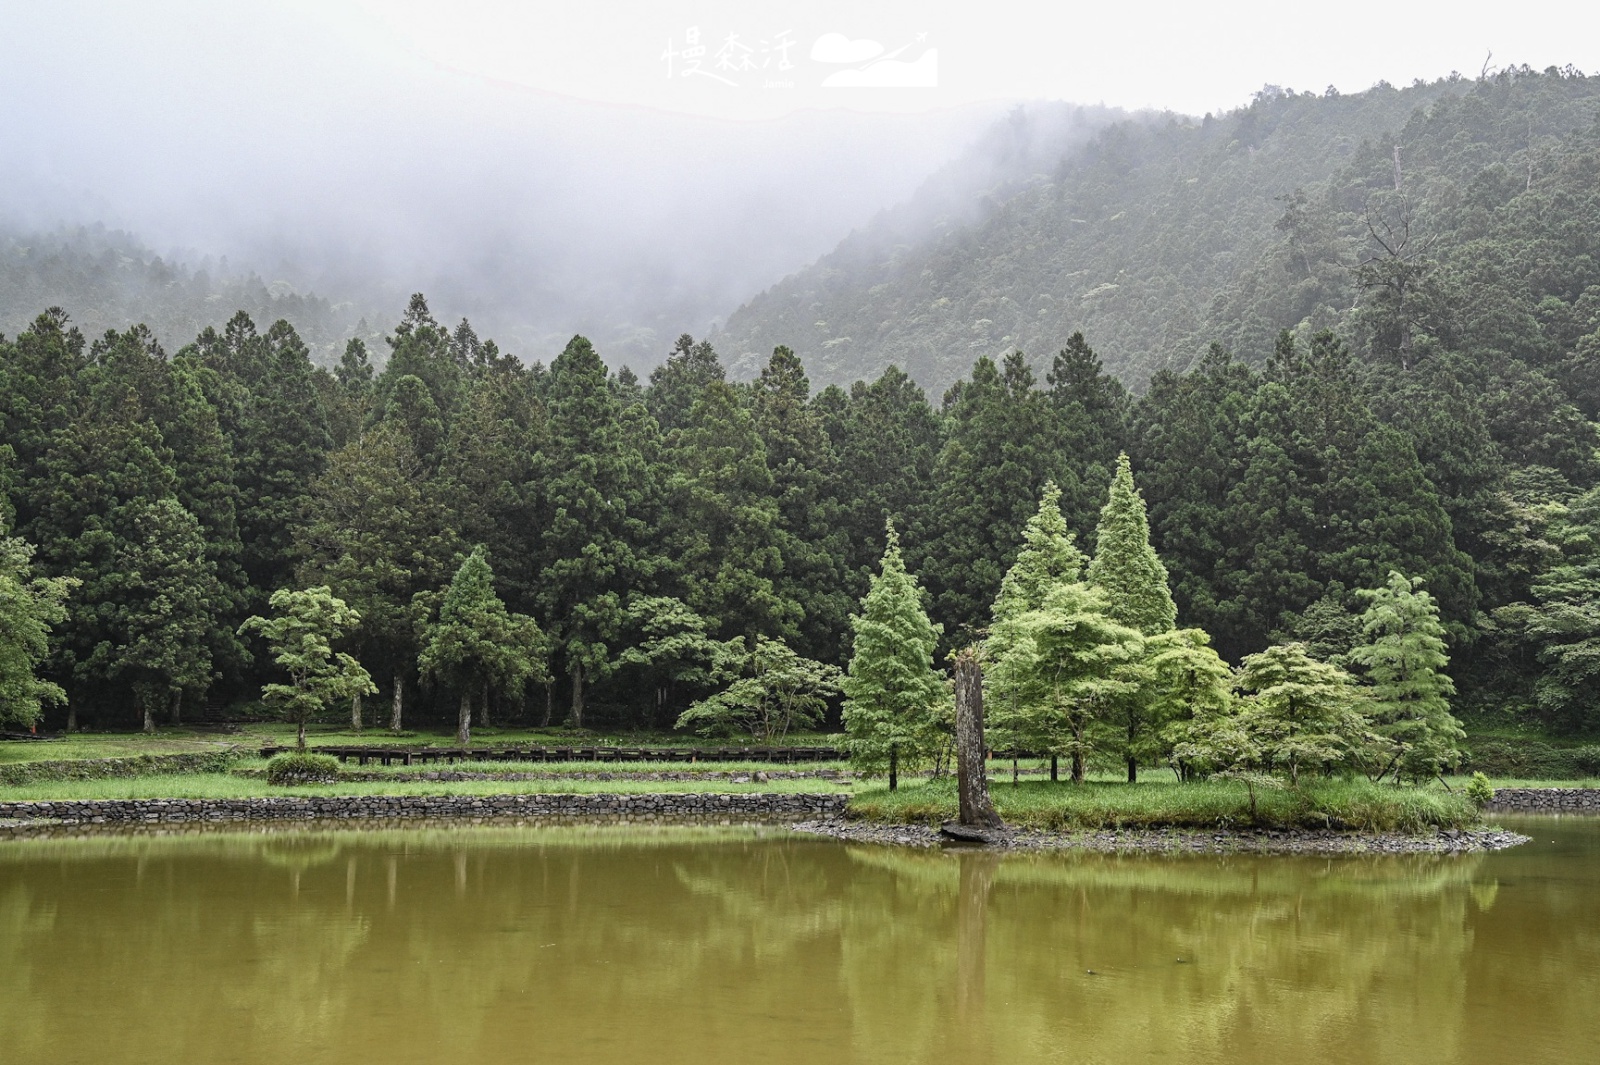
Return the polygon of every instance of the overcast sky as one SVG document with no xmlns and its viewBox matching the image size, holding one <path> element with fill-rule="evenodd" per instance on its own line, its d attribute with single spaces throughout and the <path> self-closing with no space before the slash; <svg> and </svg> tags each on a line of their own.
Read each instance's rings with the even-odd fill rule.
<svg viewBox="0 0 1600 1065">
<path fill-rule="evenodd" d="M 769 3 L 758 0 L 601 0 L 589 3 L 521 3 L 504 0 L 359 0 L 362 9 L 420 55 L 454 67 L 545 90 L 593 99 L 735 118 L 766 117 L 812 106 L 914 111 L 986 100 L 1043 98 L 1199 113 L 1238 106 L 1265 83 L 1320 92 L 1331 84 L 1348 93 L 1374 84 L 1479 72 L 1492 49 L 1492 64 L 1573 65 L 1590 72 L 1600 71 L 1600 4 L 1578 0 L 1529 0 L 1525 2 L 1350 0 L 1316 5 L 1273 0 L 1062 2 L 1058 0 L 935 0 L 872 3 L 844 0 Z M 902 62 L 935 48 L 938 84 L 931 88 L 821 88 L 821 83 L 840 67 L 811 59 L 811 49 L 826 34 L 879 45 Z M 700 69 L 686 77 L 683 53 L 693 28 L 706 50 Z"/>
</svg>

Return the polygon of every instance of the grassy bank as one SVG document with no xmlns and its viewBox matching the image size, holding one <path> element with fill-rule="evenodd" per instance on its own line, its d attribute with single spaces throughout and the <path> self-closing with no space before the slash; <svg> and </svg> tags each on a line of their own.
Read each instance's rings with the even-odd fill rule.
<svg viewBox="0 0 1600 1065">
<path fill-rule="evenodd" d="M 1295 789 L 1257 790 L 1256 816 L 1252 817 L 1247 787 L 1236 782 L 1174 783 L 1055 783 L 1026 780 L 1019 784 L 997 783 L 990 788 L 997 810 L 1008 823 L 1023 827 L 1060 831 L 1112 828 L 1329 828 L 1373 832 L 1411 831 L 1469 826 L 1478 820 L 1477 810 L 1464 796 L 1433 788 L 1402 788 L 1359 781 L 1320 781 Z M 948 779 L 903 787 L 895 793 L 876 788 L 859 792 L 850 804 L 853 815 L 866 819 L 891 823 L 937 824 L 957 817 L 955 783 Z"/>
<path fill-rule="evenodd" d="M 199 753 L 220 750 L 235 745 L 249 750 L 267 746 L 294 746 L 296 736 L 295 726 L 278 722 L 262 722 L 229 726 L 161 727 L 151 734 L 136 732 L 80 732 L 39 740 L 0 740 L 0 764 L 47 760 L 92 759 Z M 473 730 L 474 747 L 525 746 L 721 747 L 755 746 L 750 738 L 709 739 L 691 734 L 661 731 L 598 734 L 553 727 L 549 728 L 481 728 Z M 310 747 L 362 745 L 389 748 L 455 747 L 455 733 L 451 728 L 430 728 L 393 733 L 381 728 L 370 728 L 357 732 L 341 726 L 312 725 L 307 734 Z M 833 746 L 840 738 L 836 734 L 805 733 L 760 746 Z"/>
<path fill-rule="evenodd" d="M 161 775 L 119 779 L 48 781 L 13 787 L 0 787 L 0 801 L 32 800 L 181 798 L 186 799 L 315 796 L 403 796 L 614 793 L 621 794 L 678 793 L 848 793 L 849 783 L 801 779 L 743 783 L 724 780 L 645 781 L 529 780 L 440 781 L 398 779 L 286 787 L 269 785 L 266 780 L 223 773 Z"/>
</svg>

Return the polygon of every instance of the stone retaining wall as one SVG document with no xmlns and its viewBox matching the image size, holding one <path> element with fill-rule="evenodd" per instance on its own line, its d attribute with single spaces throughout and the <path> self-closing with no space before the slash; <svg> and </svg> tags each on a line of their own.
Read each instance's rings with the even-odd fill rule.
<svg viewBox="0 0 1600 1065">
<path fill-rule="evenodd" d="M 399 796 L 275 797 L 242 799 L 43 800 L 0 802 L 0 820 L 46 820 L 68 823 L 167 823 L 375 818 L 461 818 L 532 817 L 723 818 L 728 816 L 783 819 L 842 816 L 850 798 L 846 795 L 749 793 L 737 794 L 683 793 L 679 794 L 539 794 L 483 796 Z"/>
<path fill-rule="evenodd" d="M 1498 788 L 1492 802 L 1487 806 L 1488 810 L 1539 812 L 1543 811 L 1600 812 L 1600 788 Z"/>
</svg>

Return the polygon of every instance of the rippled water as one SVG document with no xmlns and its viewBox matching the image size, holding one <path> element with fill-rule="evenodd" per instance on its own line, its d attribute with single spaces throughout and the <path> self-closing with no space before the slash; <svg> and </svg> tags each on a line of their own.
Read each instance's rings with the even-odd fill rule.
<svg viewBox="0 0 1600 1065">
<path fill-rule="evenodd" d="M 609 1062 L 1181 1062 L 1522 1063 L 1600 1061 L 1600 821 L 1554 818 L 1510 822 L 1537 842 L 1493 856 L 1346 858 L 923 854 L 794 837 L 777 830 L 549 827 L 274 832 L 0 842 L 0 1062 L 96 1063 Z"/>
</svg>

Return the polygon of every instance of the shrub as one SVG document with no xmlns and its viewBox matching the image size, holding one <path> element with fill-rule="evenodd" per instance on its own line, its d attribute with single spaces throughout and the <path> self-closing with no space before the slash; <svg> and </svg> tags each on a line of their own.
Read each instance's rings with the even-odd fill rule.
<svg viewBox="0 0 1600 1065">
<path fill-rule="evenodd" d="M 1491 786 L 1487 777 L 1481 772 L 1474 772 L 1466 789 L 1467 797 L 1481 809 L 1494 799 L 1495 789 Z"/>
<path fill-rule="evenodd" d="M 267 780 L 271 785 L 290 786 L 336 781 L 340 773 L 340 766 L 336 758 L 328 755 L 308 753 L 284 753 L 271 758 L 267 768 Z"/>
</svg>

